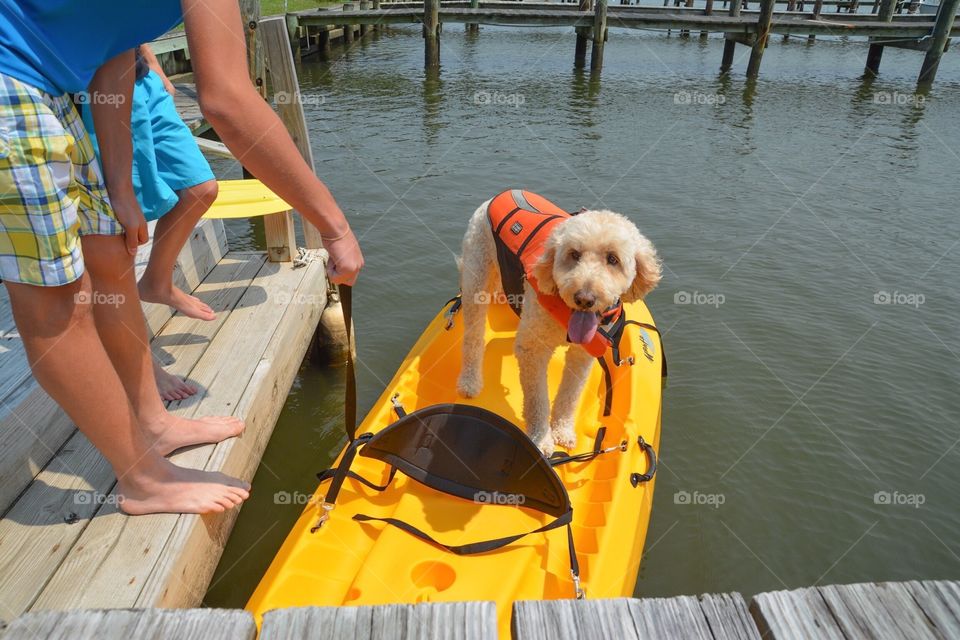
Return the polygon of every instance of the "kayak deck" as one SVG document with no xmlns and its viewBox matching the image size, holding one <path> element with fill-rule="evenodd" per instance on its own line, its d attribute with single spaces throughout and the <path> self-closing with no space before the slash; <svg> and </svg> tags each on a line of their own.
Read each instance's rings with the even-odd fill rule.
<svg viewBox="0 0 960 640">
<path fill-rule="evenodd" d="M 474 600 L 496 600 L 502 626 L 509 625 L 510 603 L 516 600 L 571 598 L 574 594 L 564 528 L 529 536 L 497 551 L 471 556 L 457 556 L 394 527 L 351 520 L 354 514 L 402 519 L 450 546 L 530 531 L 553 519 L 521 505 L 485 504 L 485 495 L 472 502 L 441 493 L 399 473 L 385 491 L 378 492 L 350 478 L 344 484 L 327 524 L 312 534 L 328 482 L 320 485 L 246 607 L 258 616 L 273 608 L 312 605 L 349 605 Z M 621 357 L 633 356 L 634 364 L 611 368 L 615 383 L 611 415 L 603 418 L 605 379 L 600 365 L 594 366 L 578 410 L 578 452 L 590 450 L 601 424 L 606 430 L 602 447 L 626 446 L 584 462 L 573 462 L 556 467 L 573 503 L 573 533 L 587 598 L 630 595 L 633 591 L 652 501 L 653 482 L 632 484 L 630 474 L 647 472 L 648 463 L 637 437 L 657 447 L 659 438 L 662 351 L 656 332 L 628 325 L 621 346 Z M 522 427 L 518 365 L 512 351 L 517 319 L 507 305 L 491 305 L 487 320 L 484 365 L 485 388 L 478 397 L 468 400 L 458 397 L 454 385 L 459 371 L 462 328 L 459 318 L 448 332 L 441 313 L 427 328 L 357 432 L 378 431 L 397 419 L 390 400 L 395 394 L 408 412 L 435 404 L 455 402 L 483 406 Z M 389 469 L 382 461 L 358 456 L 350 469 L 376 484 L 386 483 Z M 558 350 L 549 366 L 549 388 L 555 393 L 563 366 L 564 348 Z M 641 302 L 626 307 L 629 319 L 652 324 L 648 311 Z"/>
</svg>

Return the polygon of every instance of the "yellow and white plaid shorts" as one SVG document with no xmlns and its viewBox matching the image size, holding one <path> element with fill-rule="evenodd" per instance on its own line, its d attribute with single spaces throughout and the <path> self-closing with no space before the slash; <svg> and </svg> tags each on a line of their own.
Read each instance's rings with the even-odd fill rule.
<svg viewBox="0 0 960 640">
<path fill-rule="evenodd" d="M 110 205 L 105 184 L 89 138 L 69 95 L 55 97 L 11 77 L 0 73 L 0 280 L 42 286 L 64 286 L 82 276 L 84 265 L 79 235 L 121 235 L 123 230 Z"/>
</svg>

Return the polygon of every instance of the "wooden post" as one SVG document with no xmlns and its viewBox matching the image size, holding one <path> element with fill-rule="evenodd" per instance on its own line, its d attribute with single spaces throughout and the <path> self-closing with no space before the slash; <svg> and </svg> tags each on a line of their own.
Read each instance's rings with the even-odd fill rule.
<svg viewBox="0 0 960 640">
<path fill-rule="evenodd" d="M 575 68 L 581 68 L 585 66 L 587 46 L 587 35 L 590 29 L 582 27 L 577 27 L 576 33 Z M 590 10 L 590 0 L 580 0 L 579 5 L 579 10 L 585 12 Z"/>
<path fill-rule="evenodd" d="M 712 15 L 714 0 L 706 0 L 705 8 L 704 11 L 704 15 Z M 701 39 L 707 38 L 710 32 L 706 31 L 701 31 L 700 35 Z"/>
<path fill-rule="evenodd" d="M 593 44 L 591 56 L 591 71 L 598 71 L 602 68 L 603 60 L 603 51 L 607 33 L 607 0 L 596 0 L 593 33 Z"/>
<path fill-rule="evenodd" d="M 690 34 L 689 30 L 685 29 L 681 29 L 679 33 L 679 37 L 687 38 Z M 685 0 L 684 6 L 687 8 L 692 8 L 694 5 L 694 0 Z"/>
<path fill-rule="evenodd" d="M 878 75 L 880 65 L 884 49 L 883 44 L 875 44 L 871 43 L 869 47 L 864 73 L 868 76 L 873 77 Z M 882 0 L 878 17 L 879 21 L 890 22 L 893 16 L 897 0 Z"/>
<path fill-rule="evenodd" d="M 469 33 L 479 33 L 479 23 L 466 23 L 466 31 Z M 479 0 L 470 0 L 470 8 L 475 9 L 479 8 Z"/>
<path fill-rule="evenodd" d="M 440 31 L 439 12 L 440 0 L 424 0 L 423 35 L 425 43 L 425 68 L 435 68 L 439 67 L 440 61 Z"/>
<path fill-rule="evenodd" d="M 331 43 L 331 27 L 326 25 L 319 28 L 317 43 L 318 53 L 324 56 L 330 54 L 332 46 Z"/>
<path fill-rule="evenodd" d="M 264 81 L 265 71 L 264 55 L 261 40 L 258 36 L 258 23 L 260 16 L 260 0 L 240 0 L 241 16 L 243 20 L 247 51 L 248 70 L 250 75 L 251 81 L 257 89 L 261 96 L 266 97 L 266 86 Z"/>
<path fill-rule="evenodd" d="M 823 4 L 823 0 L 815 0 L 814 4 L 812 20 L 818 20 L 822 11 Z M 816 38 L 816 34 L 810 34 L 808 37 L 808 42 L 814 42 Z"/>
<path fill-rule="evenodd" d="M 344 44 L 351 44 L 354 39 L 353 24 L 345 24 L 341 26 L 343 32 L 342 39 Z M 342 11 L 351 11 L 355 8 L 353 2 L 348 2 L 343 4 Z"/>
<path fill-rule="evenodd" d="M 747 69 L 747 78 L 755 78 L 758 76 L 763 53 L 768 41 L 774 8 L 775 0 L 762 0 L 757 26 L 757 31 L 753 45 Z"/>
<path fill-rule="evenodd" d="M 362 11 L 370 11 L 371 4 L 369 0 L 360 0 L 359 5 L 359 9 Z M 368 25 L 361 23 L 359 26 L 359 32 L 361 37 L 365 36 L 368 31 Z"/>
<path fill-rule="evenodd" d="M 942 0 L 937 13 L 935 26 L 932 35 L 930 46 L 926 53 L 918 80 L 918 85 L 931 85 L 935 79 L 940 61 L 944 51 L 949 41 L 950 34 L 953 27 L 960 0 Z"/>
<path fill-rule="evenodd" d="M 285 18 L 288 36 L 295 61 L 300 61 L 302 57 L 300 42 L 300 34 L 299 19 L 296 14 L 286 14 Z"/>
<path fill-rule="evenodd" d="M 725 42 L 720 71 L 723 73 L 729 72 L 732 66 L 737 44 L 736 40 L 732 39 L 729 33 L 725 33 Z M 729 17 L 739 17 L 741 10 L 741 0 L 731 0 L 728 11 Z"/>
<path fill-rule="evenodd" d="M 271 75 L 271 81 L 275 94 L 285 96 L 284 100 L 277 100 L 277 109 L 281 119 L 303 158 L 311 170 L 315 168 L 296 70 L 286 33 L 283 17 L 265 18 L 260 22 L 261 33 Z M 293 221 L 290 211 L 265 217 L 268 249 L 271 261 L 290 261 L 295 248 L 295 242 L 290 242 L 289 249 L 285 254 L 282 250 L 283 243 L 293 238 Z M 319 231 L 309 222 L 301 216 L 306 247 L 312 249 L 323 247 Z"/>
<path fill-rule="evenodd" d="M 372 7 L 374 11 L 379 11 L 381 7 L 380 6 L 380 0 L 372 0 Z M 371 25 L 371 31 L 375 33 L 381 31 L 381 25 L 377 24 L 373 24 L 375 25 Z"/>
</svg>

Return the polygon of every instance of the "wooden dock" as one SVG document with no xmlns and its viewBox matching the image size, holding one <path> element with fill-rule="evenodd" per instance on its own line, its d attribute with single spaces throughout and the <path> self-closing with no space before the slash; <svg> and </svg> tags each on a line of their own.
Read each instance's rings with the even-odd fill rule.
<svg viewBox="0 0 960 640">
<path fill-rule="evenodd" d="M 748 605 L 739 593 L 664 598 L 528 601 L 513 604 L 511 637 L 516 640 L 656 640 L 665 639 L 706 640 L 943 640 L 960 637 L 960 582 L 926 581 L 828 586 L 760 594 Z M 458 602 L 358 607 L 310 607 L 274 610 L 265 614 L 259 640 L 296 640 L 313 637 L 347 640 L 494 640 L 498 637 L 496 608 L 494 602 Z M 257 633 L 253 617 L 245 611 L 208 609 L 150 610 L 108 610 L 30 613 L 14 619 L 0 636 L 0 640 L 128 640 L 132 638 L 177 638 L 181 640 L 253 640 Z"/>
<path fill-rule="evenodd" d="M 108 464 L 31 377 L 4 293 L 0 303 L 0 317 L 4 323 L 0 361 L 0 512 L 0 618 L 35 610 L 78 608 L 178 607 L 199 605 L 238 511 L 200 517 L 169 515 L 129 517 L 119 512 L 112 490 L 116 481 Z M 182 416 L 234 415 L 247 421 L 242 437 L 178 453 L 172 460 L 183 466 L 220 471 L 251 480 L 325 305 L 327 286 L 322 253 L 301 269 L 288 262 L 270 262 L 265 252 L 230 251 L 220 221 L 203 221 L 180 257 L 176 273 L 178 286 L 193 292 L 217 311 L 216 321 L 203 322 L 172 314 L 166 306 L 144 304 L 153 351 L 170 372 L 187 378 L 201 390 L 194 398 L 170 404 L 171 411 Z M 138 253 L 138 270 L 144 266 L 151 250 L 148 244 Z"/>
<path fill-rule="evenodd" d="M 937 16 L 901 14 L 905 7 L 915 6 L 917 2 L 900 0 L 874 0 L 871 13 L 858 13 L 860 0 L 759 0 L 757 11 L 748 10 L 749 2 L 740 0 L 725 3 L 726 10 L 715 11 L 714 0 L 706 0 L 704 7 L 697 7 L 689 0 L 681 8 L 679 0 L 664 0 L 663 6 L 609 4 L 608 0 L 580 0 L 579 4 L 490 0 L 425 0 L 421 2 L 371 3 L 347 3 L 340 9 L 302 11 L 286 15 L 288 27 L 295 50 L 304 32 L 309 44 L 311 28 L 325 33 L 339 23 L 373 27 L 395 24 L 421 24 L 423 32 L 426 68 L 439 67 L 442 23 L 465 23 L 471 31 L 481 24 L 534 27 L 543 26 L 571 27 L 576 31 L 575 66 L 585 66 L 587 42 L 592 42 L 591 69 L 599 72 L 610 27 L 699 34 L 722 33 L 727 40 L 721 68 L 722 73 L 730 71 L 734 50 L 738 44 L 750 47 L 751 52 L 746 74 L 750 78 L 757 78 L 763 53 L 771 35 L 837 36 L 861 38 L 870 48 L 864 72 L 876 76 L 884 47 L 907 48 L 925 53 L 918 79 L 920 86 L 933 83 L 939 62 L 951 38 L 960 35 L 960 25 L 954 23 L 960 0 L 942 0 Z M 835 13 L 822 11 L 828 2 L 837 8 Z M 777 5 L 786 3 L 786 10 L 777 10 Z"/>
</svg>

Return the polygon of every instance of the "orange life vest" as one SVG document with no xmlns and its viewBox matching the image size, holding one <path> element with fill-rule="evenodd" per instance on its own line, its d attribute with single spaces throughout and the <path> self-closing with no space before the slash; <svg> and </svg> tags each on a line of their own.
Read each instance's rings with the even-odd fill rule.
<svg viewBox="0 0 960 640">
<path fill-rule="evenodd" d="M 503 291 L 511 307 L 519 315 L 521 309 L 524 279 L 530 282 L 537 294 L 538 301 L 562 327 L 566 328 L 573 312 L 557 294 L 545 294 L 539 290 L 532 269 L 542 254 L 545 243 L 555 226 L 572 216 L 540 195 L 526 191 L 516 189 L 502 192 L 492 199 L 488 207 L 488 216 L 495 238 Z M 582 345 L 590 354 L 598 358 L 603 356 L 608 347 L 617 345 L 623 325 L 622 303 L 618 302 L 600 313 L 600 326 L 591 340 Z"/>
</svg>

